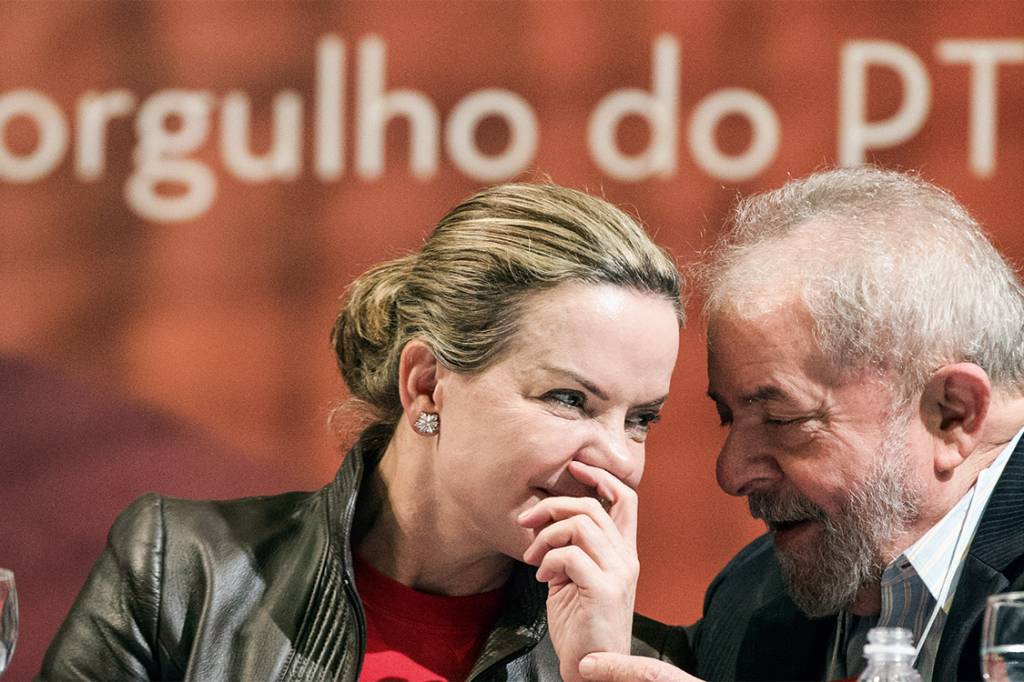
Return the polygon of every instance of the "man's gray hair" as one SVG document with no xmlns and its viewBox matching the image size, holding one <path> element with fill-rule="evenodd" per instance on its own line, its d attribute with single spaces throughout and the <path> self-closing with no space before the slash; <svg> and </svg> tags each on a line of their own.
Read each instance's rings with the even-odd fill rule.
<svg viewBox="0 0 1024 682">
<path fill-rule="evenodd" d="M 796 299 L 806 307 L 818 345 L 835 370 L 855 372 L 872 367 L 898 376 L 897 397 L 906 400 L 919 391 L 937 367 L 954 362 L 973 362 L 985 370 L 995 388 L 1014 394 L 1024 393 L 1024 291 L 1012 267 L 995 249 L 979 225 L 950 194 L 912 174 L 862 167 L 819 172 L 770 191 L 747 198 L 737 204 L 725 231 L 701 272 L 706 298 L 704 313 L 710 318 L 721 313 L 749 316 L 767 313 Z"/>
</svg>

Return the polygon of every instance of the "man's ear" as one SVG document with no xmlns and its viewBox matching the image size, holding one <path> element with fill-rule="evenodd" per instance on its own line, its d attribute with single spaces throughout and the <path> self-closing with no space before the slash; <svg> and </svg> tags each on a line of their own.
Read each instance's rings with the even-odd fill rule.
<svg viewBox="0 0 1024 682">
<path fill-rule="evenodd" d="M 924 415 L 930 431 L 943 442 L 944 446 L 937 451 L 935 465 L 937 472 L 950 472 L 966 459 L 976 448 L 981 438 L 992 396 L 991 384 L 986 372 L 980 367 L 972 363 L 957 363 L 944 366 L 935 371 L 925 386 L 922 397 Z"/>
<path fill-rule="evenodd" d="M 438 378 L 439 364 L 431 348 L 421 340 L 413 339 L 406 344 L 400 356 L 398 385 L 400 398 L 405 416 L 411 427 L 421 413 L 437 413 L 439 408 L 435 398 Z"/>
</svg>

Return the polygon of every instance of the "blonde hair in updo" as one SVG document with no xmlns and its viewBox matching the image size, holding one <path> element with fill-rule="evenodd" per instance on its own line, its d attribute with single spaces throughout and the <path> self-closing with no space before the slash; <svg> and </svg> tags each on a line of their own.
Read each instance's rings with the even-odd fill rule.
<svg viewBox="0 0 1024 682">
<path fill-rule="evenodd" d="M 608 202 L 581 192 L 550 184 L 505 184 L 486 189 L 453 208 L 429 235 L 420 251 L 373 267 L 352 283 L 331 335 L 340 371 L 354 399 L 369 410 L 378 424 L 394 427 L 402 413 L 397 384 L 400 353 L 408 341 L 415 338 L 425 341 L 443 366 L 461 373 L 481 372 L 497 360 L 515 335 L 526 296 L 568 282 L 617 285 L 664 298 L 672 304 L 682 325 L 681 276 L 671 256 L 654 244 L 638 223 Z"/>
</svg>

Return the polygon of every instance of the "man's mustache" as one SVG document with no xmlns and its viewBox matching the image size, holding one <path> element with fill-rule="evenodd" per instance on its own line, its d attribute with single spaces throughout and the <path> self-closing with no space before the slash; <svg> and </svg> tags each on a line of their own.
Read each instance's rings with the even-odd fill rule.
<svg viewBox="0 0 1024 682">
<path fill-rule="evenodd" d="M 755 492 L 748 495 L 748 505 L 751 515 L 755 518 L 764 520 L 770 526 L 783 523 L 790 523 L 808 520 L 817 520 L 824 521 L 828 519 L 827 513 L 821 508 L 802 495 L 796 494 L 781 495 L 765 492 Z"/>
</svg>

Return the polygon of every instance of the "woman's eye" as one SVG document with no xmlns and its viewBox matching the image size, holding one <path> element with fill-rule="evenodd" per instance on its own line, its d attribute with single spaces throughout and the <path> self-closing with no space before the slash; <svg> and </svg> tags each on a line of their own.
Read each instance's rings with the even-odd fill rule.
<svg viewBox="0 0 1024 682">
<path fill-rule="evenodd" d="M 633 416 L 627 419 L 627 424 L 630 428 L 646 432 L 650 427 L 653 424 L 660 421 L 661 417 L 659 413 L 655 413 L 644 413 Z"/>
<path fill-rule="evenodd" d="M 585 409 L 586 403 L 585 397 L 581 392 L 568 390 L 557 390 L 548 392 L 544 397 L 545 400 L 557 406 L 577 410 Z"/>
</svg>

